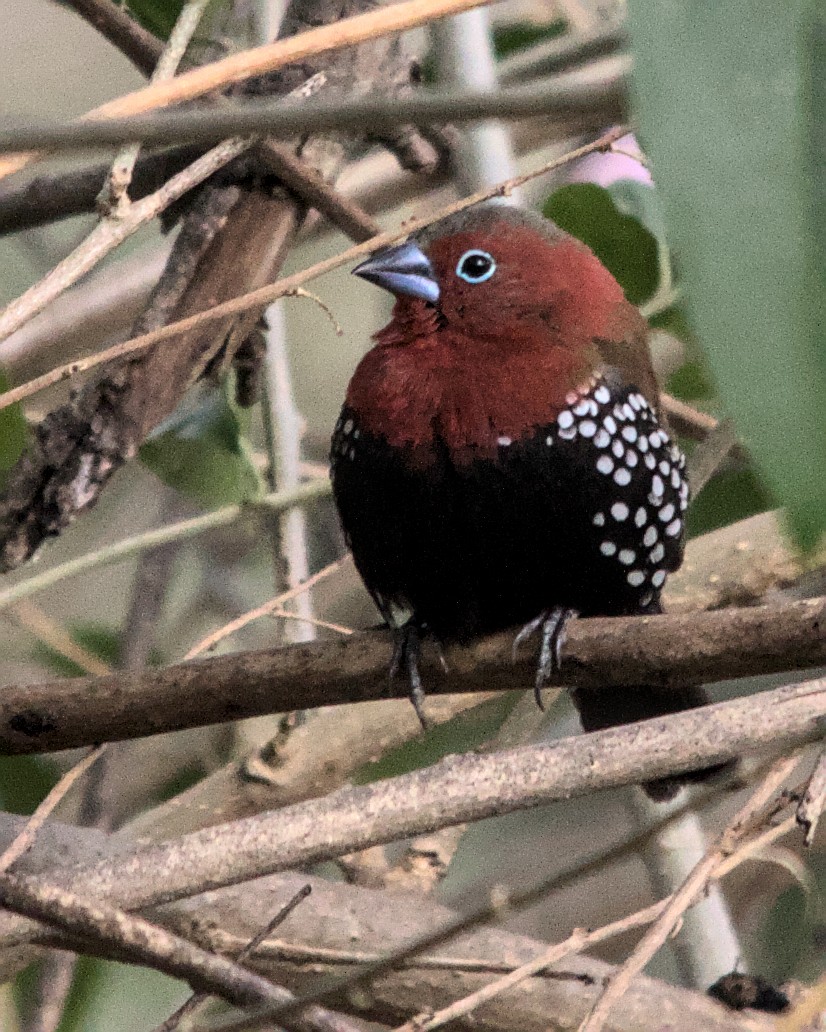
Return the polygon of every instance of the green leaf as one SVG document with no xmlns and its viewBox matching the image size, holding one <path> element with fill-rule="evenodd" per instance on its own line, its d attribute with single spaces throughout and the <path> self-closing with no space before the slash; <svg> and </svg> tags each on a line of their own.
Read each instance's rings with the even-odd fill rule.
<svg viewBox="0 0 826 1032">
<path fill-rule="evenodd" d="M 184 4 L 184 0 L 128 0 L 127 7 L 141 25 L 162 40 L 167 39 Z"/>
<path fill-rule="evenodd" d="M 19 403 L 0 410 L 0 488 L 4 483 L 8 472 L 15 464 L 26 446 L 28 435 L 28 430 L 22 407 Z M 0 393 L 7 391 L 11 387 L 4 372 L 0 368 Z"/>
<path fill-rule="evenodd" d="M 140 450 L 140 458 L 161 480 L 209 508 L 240 502 L 257 496 L 262 491 L 263 483 L 253 463 L 245 432 L 245 420 L 230 402 L 224 388 L 212 391 L 194 403 L 184 403 L 175 414 L 158 428 Z"/>
<path fill-rule="evenodd" d="M 505 25 L 494 26 L 492 31 L 495 54 L 500 59 L 518 51 L 558 37 L 563 34 L 567 26 L 567 22 L 561 17 L 548 24 L 543 25 L 530 22 L 516 22 Z"/>
<path fill-rule="evenodd" d="M 657 289 L 661 275 L 660 265 L 661 247 L 656 238 L 639 219 L 623 212 L 619 205 L 629 206 L 631 202 L 630 190 L 625 192 L 618 202 L 607 189 L 591 184 L 571 184 L 558 190 L 548 198 L 543 207 L 543 214 L 591 248 L 616 278 L 633 304 L 639 304 L 651 297 Z"/>
<path fill-rule="evenodd" d="M 664 4 L 657 0 L 630 0 L 637 119 L 654 167 L 667 218 L 670 242 L 679 256 L 680 279 L 692 325 L 696 328 L 725 406 L 772 491 L 787 510 L 799 543 L 812 547 L 826 528 L 826 345 L 824 341 L 826 206 L 822 177 L 823 158 L 814 143 L 826 116 L 823 64 L 815 58 L 826 47 L 826 14 L 822 5 L 796 0 L 780 4 L 767 0 L 729 0 L 725 3 Z"/>
</svg>

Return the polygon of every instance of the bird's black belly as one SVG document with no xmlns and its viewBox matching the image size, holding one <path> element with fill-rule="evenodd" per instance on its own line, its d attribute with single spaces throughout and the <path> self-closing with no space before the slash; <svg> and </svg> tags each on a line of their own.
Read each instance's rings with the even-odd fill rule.
<svg viewBox="0 0 826 1032">
<path fill-rule="evenodd" d="M 395 606 L 404 606 L 443 640 L 459 640 L 525 622 L 557 604 L 587 615 L 635 613 L 656 610 L 665 571 L 679 565 L 682 548 L 681 515 L 688 489 L 683 487 L 681 460 L 648 409 L 629 408 L 626 392 L 595 408 L 596 425 L 587 409 L 569 425 L 566 417 L 520 441 L 499 438 L 496 457 L 457 463 L 437 440 L 426 456 L 395 448 L 359 430 L 355 413 L 344 410 L 334 437 L 332 459 L 334 490 L 343 525 L 361 576 L 387 618 Z M 634 443 L 622 437 L 622 428 L 633 426 L 646 437 L 644 454 L 637 443 L 630 470 L 619 460 L 620 447 L 626 463 Z M 592 429 L 612 413 L 610 442 L 597 446 Z M 620 467 L 630 474 L 615 481 L 614 475 Z M 645 462 L 645 453 L 657 457 L 653 467 Z"/>
</svg>

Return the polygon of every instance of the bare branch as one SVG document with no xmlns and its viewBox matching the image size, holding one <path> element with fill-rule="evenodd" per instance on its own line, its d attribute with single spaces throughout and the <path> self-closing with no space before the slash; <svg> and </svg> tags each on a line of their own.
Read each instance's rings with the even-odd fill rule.
<svg viewBox="0 0 826 1032">
<path fill-rule="evenodd" d="M 168 82 L 153 85 L 109 102 L 89 112 L 85 118 L 102 119 L 134 114 L 194 98 L 237 82 L 270 72 L 306 58 L 401 32 L 433 20 L 467 10 L 490 0 L 407 0 L 391 6 L 340 20 L 276 42 L 194 69 Z M 24 167 L 42 155 L 34 152 L 9 155 L 0 161 L 0 179 Z"/>
<path fill-rule="evenodd" d="M 216 955 L 199 947 L 155 924 L 103 903 L 89 903 L 69 891 L 29 876 L 10 875 L 0 873 L 0 900 L 6 909 L 43 922 L 92 945 L 96 951 L 148 966 L 189 982 L 197 991 L 218 996 L 238 1006 L 254 1004 L 284 1005 L 294 1001 L 294 995 L 243 967 L 237 962 Z M 298 1032 L 362 1032 L 357 1026 L 317 1005 L 310 1005 L 286 1026 Z"/>
<path fill-rule="evenodd" d="M 297 109 L 260 101 L 226 104 L 205 110 L 175 111 L 83 122 L 27 124 L 25 128 L 0 130 L 0 152 L 24 146 L 71 152 L 139 142 L 149 145 L 165 145 L 181 142 L 210 144 L 232 135 L 270 135 L 289 138 L 300 132 L 362 131 L 367 124 L 373 133 L 396 130 L 406 123 L 440 124 L 446 122 L 470 122 L 493 118 L 530 118 L 540 116 L 568 116 L 573 112 L 590 117 L 593 128 L 626 118 L 627 110 L 613 83 L 594 83 L 585 91 L 579 81 L 562 76 L 545 81 L 503 88 L 493 93 L 477 90 L 430 91 L 422 95 L 392 99 L 353 99 L 341 101 L 315 101 Z M 169 82 L 181 82 L 189 72 Z M 424 0 L 406 0 L 413 4 Z"/>
<path fill-rule="evenodd" d="M 217 657 L 164 669 L 27 685 L 6 685 L 0 700 L 0 747 L 9 754 L 39 752 L 115 740 L 275 712 L 405 695 L 405 685 L 387 686 L 388 635 L 377 630 L 330 642 L 305 644 Z M 826 662 L 826 640 L 821 629 L 826 616 L 826 598 L 707 613 L 583 620 L 572 623 L 557 683 L 618 691 L 624 685 L 674 686 L 820 665 Z M 522 689 L 531 683 L 534 655 L 524 649 L 515 663 L 512 658 L 512 633 L 503 632 L 465 647 L 453 647 L 446 653 L 449 672 L 431 655 L 422 670 L 429 693 L 441 694 Z"/>
<path fill-rule="evenodd" d="M 539 168 L 490 189 L 482 190 L 427 216 L 407 221 L 402 229 L 379 235 L 293 275 L 183 319 L 178 320 L 117 345 L 87 359 L 70 363 L 12 390 L 0 395 L 0 410 L 49 386 L 100 365 L 146 349 L 158 342 L 197 328 L 208 322 L 216 322 L 241 313 L 262 308 L 306 282 L 368 254 L 372 251 L 403 239 L 411 233 L 447 216 L 494 197 L 501 196 L 539 176 L 549 173 L 587 154 L 604 149 L 628 131 L 623 126 L 604 134 L 595 141 L 548 162 Z"/>
<path fill-rule="evenodd" d="M 111 43 L 115 46 L 143 73 L 148 76 L 153 70 L 162 51 L 162 44 L 157 38 L 147 31 L 131 16 L 126 7 L 117 4 L 111 0 L 65 0 L 66 4 L 92 25 Z"/>
<path fill-rule="evenodd" d="M 6 871 L 31 848 L 40 829 L 57 806 L 73 786 L 100 757 L 106 748 L 105 744 L 91 749 L 88 753 L 62 776 L 27 820 L 25 826 L 0 856 L 0 874 Z"/>
<path fill-rule="evenodd" d="M 798 825 L 803 828 L 805 835 L 805 845 L 811 846 L 821 816 L 826 802 L 826 749 L 820 755 L 810 778 L 803 796 L 797 809 L 796 818 Z"/>
<path fill-rule="evenodd" d="M 312 887 L 306 883 L 279 911 L 272 920 L 239 951 L 235 959 L 237 964 L 243 964 L 254 954 L 256 950 L 310 893 Z M 154 1032 L 174 1032 L 185 1017 L 191 1017 L 210 996 L 205 993 L 195 993 L 158 1027 Z"/>
</svg>

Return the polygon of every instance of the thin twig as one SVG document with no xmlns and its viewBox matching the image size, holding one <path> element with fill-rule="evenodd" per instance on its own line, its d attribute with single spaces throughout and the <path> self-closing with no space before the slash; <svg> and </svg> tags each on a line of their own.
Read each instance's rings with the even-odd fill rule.
<svg viewBox="0 0 826 1032">
<path fill-rule="evenodd" d="M 798 824 L 804 831 L 804 841 L 807 846 L 811 846 L 813 841 L 820 817 L 826 804 L 826 750 L 823 750 L 819 756 L 815 767 L 811 775 L 796 812 L 796 820 Z"/>
<path fill-rule="evenodd" d="M 82 555 L 20 582 L 0 593 L 0 610 L 65 579 L 133 557 L 149 549 L 172 542 L 186 540 L 211 530 L 230 525 L 260 506 L 274 512 L 299 504 L 306 504 L 331 493 L 329 482 L 319 479 L 301 485 L 293 491 L 275 493 L 251 500 L 247 503 L 225 506 L 203 515 L 138 534 Z"/>
<path fill-rule="evenodd" d="M 316 28 L 194 69 L 170 81 L 145 88 L 109 102 L 89 112 L 83 119 L 102 119 L 134 114 L 181 102 L 279 68 L 302 59 L 407 30 L 437 19 L 470 9 L 491 0 L 407 0 L 393 5 Z M 11 154 L 0 162 L 0 179 L 24 167 L 43 155 L 36 152 Z"/>
<path fill-rule="evenodd" d="M 299 904 L 311 894 L 311 888 L 309 884 L 302 887 L 262 930 L 257 933 L 237 954 L 235 959 L 238 964 L 244 964 L 279 925 L 280 926 Z M 191 1017 L 209 997 L 209 993 L 195 993 L 187 1000 L 160 1025 L 156 1028 L 154 1032 L 174 1032 L 185 1017 Z"/>
<path fill-rule="evenodd" d="M 452 214 L 497 196 L 504 196 L 517 187 L 592 152 L 603 150 L 627 131 L 623 126 L 608 132 L 595 141 L 548 162 L 536 169 L 507 181 L 494 188 L 480 191 L 428 215 L 406 221 L 400 229 L 378 235 L 292 275 L 184 319 L 131 339 L 88 358 L 68 363 L 0 395 L 0 410 L 55 384 L 112 360 L 141 351 L 161 340 L 171 338 L 205 323 L 219 320 L 251 309 L 262 308 L 312 279 L 327 273 L 382 247 L 398 242 L 410 234 Z"/>
<path fill-rule="evenodd" d="M 38 806 L 30 817 L 21 831 L 0 856 L 0 873 L 5 872 L 31 848 L 40 829 L 57 806 L 78 780 L 100 757 L 106 749 L 106 743 L 93 748 L 77 763 L 63 775 Z"/>
<path fill-rule="evenodd" d="M 155 84 L 169 80 L 174 76 L 198 25 L 209 0 L 186 0 L 178 15 L 165 47 L 152 72 L 150 83 Z M 131 204 L 127 193 L 140 149 L 140 143 L 131 143 L 122 148 L 115 157 L 98 199 L 99 206 L 110 217 L 123 218 Z"/>
<path fill-rule="evenodd" d="M 766 820 L 766 810 L 785 781 L 799 763 L 802 755 L 799 749 L 789 757 L 782 758 L 776 762 L 746 804 L 741 808 L 716 842 L 696 866 L 680 888 L 674 893 L 660 915 L 623 964 L 609 979 L 604 990 L 591 1011 L 579 1028 L 579 1032 L 600 1032 L 604 1027 L 612 1008 L 626 991 L 634 977 L 641 973 L 678 924 L 685 910 L 700 897 L 719 866 L 754 828 L 755 822 Z"/>
<path fill-rule="evenodd" d="M 357 98 L 337 101 L 312 101 L 298 109 L 267 101 L 229 102 L 205 109 L 166 112 L 81 122 L 30 122 L 23 128 L 0 128 L 0 151 L 15 150 L 22 146 L 38 146 L 57 153 L 93 150 L 137 142 L 152 145 L 186 142 L 209 144 L 234 134 L 265 135 L 290 138 L 302 130 L 306 132 L 363 131 L 366 125 L 375 135 L 396 131 L 400 124 L 436 124 L 470 122 L 493 119 L 529 119 L 541 116 L 561 118 L 575 114 L 585 117 L 593 128 L 625 117 L 626 108 L 614 82 L 596 82 L 586 91 L 575 75 L 504 88 L 493 93 L 476 90 L 432 90 L 394 100 Z M 648 304 L 648 314 L 654 314 L 653 298 Z M 170 82 L 184 80 L 185 74 Z M 659 312 L 664 301 L 657 301 Z"/>
<path fill-rule="evenodd" d="M 343 558 L 335 561 L 297 585 L 260 606 L 241 615 L 204 638 L 189 650 L 184 657 L 185 662 L 212 650 L 222 641 L 253 621 L 282 610 L 285 603 L 298 597 L 340 569 L 345 560 Z"/>
<path fill-rule="evenodd" d="M 93 268 L 108 254 L 187 192 L 205 180 L 251 146 L 251 139 L 232 138 L 218 145 L 168 181 L 154 193 L 130 205 L 128 210 L 121 218 L 105 220 L 96 227 L 77 248 L 36 284 L 8 305 L 0 314 L 0 341 L 4 340 Z"/>
<path fill-rule="evenodd" d="M 77 666 L 86 673 L 93 675 L 104 675 L 111 672 L 111 667 L 99 657 L 77 643 L 68 631 L 50 617 L 38 606 L 34 603 L 24 600 L 5 613 L 6 618 L 10 620 L 36 637 L 40 642 Z"/>
<path fill-rule="evenodd" d="M 329 630 L 342 635 L 348 636 L 354 634 L 355 630 L 347 626 L 304 614 L 280 609 L 274 609 L 272 615 L 276 618 L 306 623 L 316 628 Z"/>
<path fill-rule="evenodd" d="M 162 42 L 143 28 L 130 14 L 126 7 L 118 5 L 114 0 L 64 0 L 64 2 L 98 30 L 106 39 L 116 47 L 143 73 L 148 76 L 152 71 L 162 51 Z"/>
<path fill-rule="evenodd" d="M 19 876 L 0 873 L 0 902 L 7 909 L 42 922 L 102 951 L 188 981 L 196 990 L 217 996 L 237 1006 L 247 1006 L 256 1004 L 289 1005 L 295 998 L 293 994 L 230 959 L 218 956 L 155 924 L 105 903 L 86 901 L 74 893 L 29 876 Z M 357 1026 L 350 1024 L 344 1016 L 331 1014 L 321 1006 L 304 1007 L 288 1027 L 300 1032 L 356 1032 Z M 48 940 L 48 933 L 40 936 Z"/>
</svg>

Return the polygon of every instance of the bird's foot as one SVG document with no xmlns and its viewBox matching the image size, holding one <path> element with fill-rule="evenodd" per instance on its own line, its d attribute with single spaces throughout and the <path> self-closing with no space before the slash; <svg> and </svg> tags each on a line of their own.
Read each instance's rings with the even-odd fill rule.
<svg viewBox="0 0 826 1032">
<path fill-rule="evenodd" d="M 411 621 L 398 628 L 394 628 L 394 645 L 390 668 L 390 680 L 394 680 L 402 671 L 406 674 L 410 689 L 410 700 L 424 730 L 428 730 L 432 725 L 426 716 L 424 710 L 425 693 L 423 687 L 419 667 L 421 652 L 421 628 L 415 623 Z"/>
<path fill-rule="evenodd" d="M 514 640 L 512 652 L 514 659 L 519 646 L 536 632 L 540 630 L 541 640 L 534 686 L 534 692 L 537 704 L 544 711 L 541 693 L 554 674 L 559 672 L 561 665 L 561 652 L 566 640 L 568 622 L 579 614 L 575 610 L 561 606 L 557 606 L 543 612 L 523 627 Z"/>
</svg>

